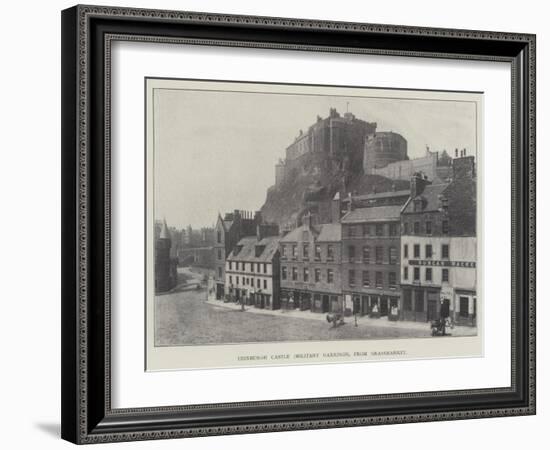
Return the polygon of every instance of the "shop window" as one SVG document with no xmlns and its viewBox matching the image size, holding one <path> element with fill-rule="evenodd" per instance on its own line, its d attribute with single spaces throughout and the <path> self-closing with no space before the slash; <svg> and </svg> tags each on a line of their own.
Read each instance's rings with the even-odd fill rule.
<svg viewBox="0 0 550 450">
<path fill-rule="evenodd" d="M 404 310 L 409 311 L 413 310 L 412 309 L 412 294 L 410 290 L 404 290 L 403 293 L 403 306 Z"/>
<path fill-rule="evenodd" d="M 415 311 L 418 312 L 423 312 L 424 310 L 424 303 L 423 292 L 421 291 L 416 291 L 415 294 Z"/>
</svg>

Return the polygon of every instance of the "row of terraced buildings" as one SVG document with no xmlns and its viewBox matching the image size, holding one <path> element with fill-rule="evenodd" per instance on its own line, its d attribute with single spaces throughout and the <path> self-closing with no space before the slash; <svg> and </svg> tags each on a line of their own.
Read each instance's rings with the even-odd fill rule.
<svg viewBox="0 0 550 450">
<path fill-rule="evenodd" d="M 477 289 L 476 184 L 475 159 L 471 156 L 452 159 L 452 177 L 447 181 L 433 182 L 420 173 L 413 174 L 409 190 L 346 196 L 342 199 L 338 192 L 331 203 L 331 223 L 317 223 L 314 215 L 305 215 L 300 225 L 290 231 L 281 233 L 276 225 L 263 223 L 261 214 L 238 211 L 218 217 L 215 233 L 215 295 L 219 301 L 237 301 L 260 308 L 309 310 L 313 313 L 341 312 L 392 320 L 428 321 L 439 317 L 440 309 L 445 307 L 457 323 L 475 326 L 477 318 Z"/>
</svg>

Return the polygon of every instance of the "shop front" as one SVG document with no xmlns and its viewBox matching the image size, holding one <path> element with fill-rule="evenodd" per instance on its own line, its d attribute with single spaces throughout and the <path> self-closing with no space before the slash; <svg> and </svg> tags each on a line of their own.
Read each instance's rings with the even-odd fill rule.
<svg viewBox="0 0 550 450">
<path fill-rule="evenodd" d="M 402 306 L 400 316 L 401 319 L 406 321 L 427 322 L 433 320 L 439 319 L 441 306 L 441 291 L 438 287 L 402 286 Z"/>
<path fill-rule="evenodd" d="M 372 318 L 386 317 L 390 320 L 398 320 L 400 307 L 400 297 L 397 295 L 388 295 L 377 293 L 372 294 L 358 293 L 352 293 L 353 305 L 353 313 L 363 316 L 367 315 Z"/>
<path fill-rule="evenodd" d="M 455 289 L 454 296 L 454 308 L 453 319 L 458 325 L 471 326 L 477 326 L 477 299 L 475 291 L 469 290 Z"/>
<path fill-rule="evenodd" d="M 330 295 L 322 293 L 313 293 L 313 298 L 311 306 L 311 311 L 319 313 L 328 313 L 330 310 L 329 303 L 330 305 Z"/>
<path fill-rule="evenodd" d="M 224 285 L 225 284 L 217 282 L 219 283 L 216 283 L 216 299 L 219 300 L 223 300 L 225 292 Z"/>
</svg>

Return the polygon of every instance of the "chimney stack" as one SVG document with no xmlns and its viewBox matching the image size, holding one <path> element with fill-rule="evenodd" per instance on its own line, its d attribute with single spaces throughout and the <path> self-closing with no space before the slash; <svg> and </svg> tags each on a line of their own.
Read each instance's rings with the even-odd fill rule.
<svg viewBox="0 0 550 450">
<path fill-rule="evenodd" d="M 458 159 L 453 160 L 452 166 L 453 176 L 453 180 L 464 178 L 475 178 L 475 160 L 474 156 L 465 156 L 465 157 Z"/>
<path fill-rule="evenodd" d="M 310 212 L 308 212 L 307 215 L 304 216 L 303 222 L 305 226 L 309 229 L 311 229 L 312 225 L 312 216 Z"/>
<path fill-rule="evenodd" d="M 351 192 L 349 192 L 348 195 L 348 212 L 354 211 L 353 210 L 353 197 Z"/>
<path fill-rule="evenodd" d="M 426 185 L 431 184 L 427 179 L 421 172 L 415 172 L 411 178 L 410 188 L 411 190 L 411 197 L 414 198 L 422 194 Z"/>
</svg>

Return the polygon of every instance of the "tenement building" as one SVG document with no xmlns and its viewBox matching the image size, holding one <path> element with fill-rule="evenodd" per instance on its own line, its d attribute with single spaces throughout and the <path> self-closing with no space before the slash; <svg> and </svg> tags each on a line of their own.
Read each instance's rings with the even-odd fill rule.
<svg viewBox="0 0 550 450">
<path fill-rule="evenodd" d="M 392 320 L 398 320 L 400 306 L 400 213 L 405 199 L 401 192 L 395 192 L 395 200 L 391 201 L 386 194 L 380 199 L 391 204 L 377 206 L 375 193 L 370 201 L 364 195 L 362 201 L 372 206 L 355 208 L 352 200 L 348 204 L 349 212 L 342 217 L 342 266 L 343 290 L 346 306 L 353 314 L 368 315 L 374 318 L 387 317 Z"/>
<path fill-rule="evenodd" d="M 238 242 L 245 236 L 256 236 L 256 226 L 262 223 L 261 212 L 253 212 L 236 210 L 232 213 L 226 213 L 224 217 L 219 214 L 214 231 L 213 260 L 214 258 L 214 279 L 216 294 L 216 299 L 223 299 L 225 295 L 225 267 L 226 259 Z M 271 234 L 278 234 L 278 228 L 277 232 Z"/>
<path fill-rule="evenodd" d="M 281 266 L 280 270 L 281 286 L 281 302 L 283 308 L 298 308 L 302 310 L 309 309 L 313 312 L 342 312 L 343 305 L 341 277 L 341 225 L 336 223 L 312 225 L 312 215 L 304 216 L 304 223 L 287 234 L 280 239 Z"/>
<path fill-rule="evenodd" d="M 236 244 L 226 260 L 225 275 L 226 296 L 228 300 L 235 301 L 261 308 L 278 309 L 280 305 L 279 254 L 279 236 L 264 236 L 260 225 L 258 225 L 257 235 L 244 237 Z"/>
<path fill-rule="evenodd" d="M 402 212 L 401 219 L 402 232 L 401 285 L 403 300 L 403 307 L 400 315 L 403 320 L 427 321 L 439 318 L 442 306 L 449 311 L 452 319 L 459 324 L 476 325 L 477 309 L 476 286 L 477 247 L 476 228 L 476 181 L 474 156 L 455 158 L 452 163 L 452 177 L 449 183 L 431 184 L 423 175 L 415 174 L 411 180 L 411 195 Z"/>
</svg>

